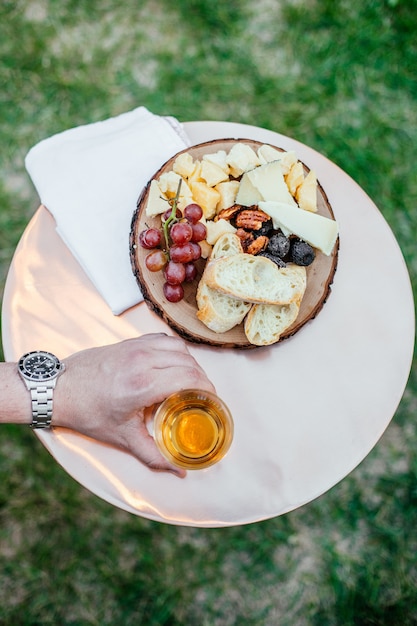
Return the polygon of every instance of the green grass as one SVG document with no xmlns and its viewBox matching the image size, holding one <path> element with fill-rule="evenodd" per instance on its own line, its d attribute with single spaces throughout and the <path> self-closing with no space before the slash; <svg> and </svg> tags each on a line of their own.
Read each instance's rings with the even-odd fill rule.
<svg viewBox="0 0 417 626">
<path fill-rule="evenodd" d="M 0 280 L 2 287 L 16 243 L 39 201 L 22 164 L 26 153 L 36 141 L 66 128 L 106 118 L 143 104 L 155 113 L 176 115 L 181 121 L 219 119 L 259 125 L 296 138 L 328 156 L 355 179 L 373 199 L 393 229 L 407 261 L 414 290 L 417 277 L 417 41 L 415 36 L 416 0 L 273 0 L 216 2 L 212 0 L 160 0 L 118 3 L 113 0 L 3 0 L 0 5 Z M 8 626 L 58 624 L 173 626 L 407 626 L 417 624 L 417 494 L 416 369 L 414 364 L 405 394 L 395 418 L 375 449 L 350 476 L 316 501 L 285 516 L 248 526 L 213 530 L 173 527 L 137 518 L 108 505 L 75 483 L 26 429 L 4 426 L 0 438 L 0 624 Z"/>
</svg>

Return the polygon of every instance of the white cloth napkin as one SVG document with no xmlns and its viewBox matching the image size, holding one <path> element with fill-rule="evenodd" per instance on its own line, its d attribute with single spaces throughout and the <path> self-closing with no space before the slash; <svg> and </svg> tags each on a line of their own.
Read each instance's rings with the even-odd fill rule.
<svg viewBox="0 0 417 626">
<path fill-rule="evenodd" d="M 139 195 L 147 182 L 163 163 L 179 151 L 187 147 L 189 143 L 181 124 L 174 118 L 154 115 L 143 106 L 104 121 L 70 129 L 46 139 L 34 146 L 26 156 L 25 165 L 43 204 L 52 213 L 56 221 L 58 232 L 115 314 L 119 314 L 143 299 L 131 269 L 129 251 L 129 237 L 131 221 Z"/>
</svg>

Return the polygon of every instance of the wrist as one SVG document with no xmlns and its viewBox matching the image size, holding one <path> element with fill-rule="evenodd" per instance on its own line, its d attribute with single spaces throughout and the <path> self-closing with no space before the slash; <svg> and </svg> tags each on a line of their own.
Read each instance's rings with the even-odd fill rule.
<svg viewBox="0 0 417 626">
<path fill-rule="evenodd" d="M 31 403 L 30 396 L 18 372 L 17 363 L 1 363 L 0 390 L 0 423 L 30 424 L 32 420 Z"/>
</svg>

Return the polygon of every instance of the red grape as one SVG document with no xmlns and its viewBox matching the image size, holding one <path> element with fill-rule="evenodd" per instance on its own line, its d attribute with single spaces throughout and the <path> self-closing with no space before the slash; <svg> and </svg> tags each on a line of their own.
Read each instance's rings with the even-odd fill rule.
<svg viewBox="0 0 417 626">
<path fill-rule="evenodd" d="M 201 249 L 198 243 L 193 242 L 189 242 L 192 247 L 192 258 L 191 260 L 195 261 L 199 259 L 201 256 Z"/>
<path fill-rule="evenodd" d="M 182 285 L 171 285 L 168 283 L 164 283 L 163 288 L 163 292 L 166 298 L 170 302 L 175 303 L 181 301 L 184 296 L 184 290 Z"/>
<path fill-rule="evenodd" d="M 146 249 L 150 249 L 157 248 L 161 244 L 162 238 L 162 234 L 160 230 L 155 228 L 148 228 L 140 232 L 139 237 L 139 242 L 142 247 Z"/>
<path fill-rule="evenodd" d="M 171 260 L 170 260 L 164 269 L 165 281 L 171 285 L 178 285 L 184 282 L 186 275 L 186 271 L 185 267 L 183 263 L 177 263 Z"/>
<path fill-rule="evenodd" d="M 167 262 L 167 258 L 165 253 L 161 250 L 155 250 L 148 254 L 145 259 L 145 264 L 148 270 L 153 272 L 160 271 L 165 266 Z"/>
<path fill-rule="evenodd" d="M 188 205 L 187 205 L 184 210 L 184 217 L 190 222 L 194 224 L 198 222 L 201 218 L 203 215 L 203 211 L 200 205 L 196 204 L 197 203 L 193 203 Z"/>
<path fill-rule="evenodd" d="M 191 282 L 196 278 L 197 274 L 197 269 L 194 263 L 190 262 L 190 263 L 185 264 L 185 277 L 184 282 Z"/>
<path fill-rule="evenodd" d="M 188 242 L 183 245 L 179 246 L 180 245 L 175 245 L 171 246 L 170 251 L 170 256 L 172 261 L 180 263 L 186 263 L 194 260 L 195 251 L 193 246 L 199 244 L 193 244 L 192 242 Z"/>
<path fill-rule="evenodd" d="M 197 223 L 192 224 L 192 234 L 191 241 L 194 242 L 198 242 L 202 241 L 206 238 L 207 232 L 206 226 L 201 222 L 197 222 Z"/>
<path fill-rule="evenodd" d="M 168 220 L 171 216 L 172 210 L 172 208 L 168 208 L 163 214 L 161 218 L 162 222 L 163 223 Z M 181 210 L 177 208 L 176 211 L 176 218 L 180 219 L 182 216 Z"/>
<path fill-rule="evenodd" d="M 170 232 L 170 236 L 174 244 L 182 245 L 190 241 L 193 235 L 193 229 L 191 225 L 187 222 L 177 222 L 171 227 Z"/>
</svg>

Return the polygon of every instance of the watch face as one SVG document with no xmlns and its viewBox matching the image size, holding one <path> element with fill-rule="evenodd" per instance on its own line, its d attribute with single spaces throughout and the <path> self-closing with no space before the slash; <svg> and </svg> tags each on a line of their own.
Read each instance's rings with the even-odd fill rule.
<svg viewBox="0 0 417 626">
<path fill-rule="evenodd" d="M 19 369 L 25 378 L 36 381 L 48 380 L 55 377 L 60 372 L 61 366 L 60 361 L 52 353 L 41 351 L 35 351 L 27 354 L 22 357 L 19 362 Z"/>
</svg>

